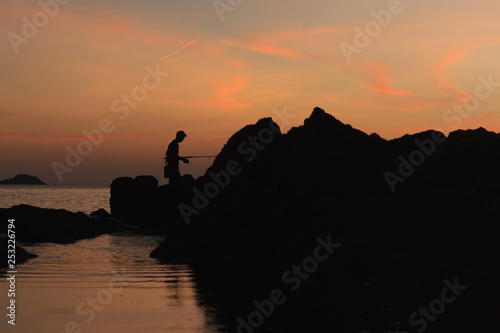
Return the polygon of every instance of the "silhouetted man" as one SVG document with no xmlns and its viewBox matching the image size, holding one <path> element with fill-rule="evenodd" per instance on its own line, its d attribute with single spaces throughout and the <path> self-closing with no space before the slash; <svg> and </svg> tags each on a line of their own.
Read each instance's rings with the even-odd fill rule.
<svg viewBox="0 0 500 333">
<path fill-rule="evenodd" d="M 179 159 L 185 163 L 189 163 L 189 159 L 179 156 L 179 143 L 182 142 L 187 135 L 182 131 L 178 131 L 174 140 L 170 143 L 166 152 L 166 158 L 165 175 L 164 173 L 165 178 L 170 178 L 170 184 L 176 183 L 180 180 Z"/>
</svg>

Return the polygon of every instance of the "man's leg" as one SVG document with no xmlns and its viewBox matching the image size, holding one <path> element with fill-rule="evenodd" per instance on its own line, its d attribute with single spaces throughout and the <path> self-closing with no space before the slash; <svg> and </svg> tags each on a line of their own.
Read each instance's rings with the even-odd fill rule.
<svg viewBox="0 0 500 333">
<path fill-rule="evenodd" d="M 170 177 L 169 184 L 171 185 L 175 185 L 179 183 L 181 178 L 179 170 L 172 170 Z"/>
</svg>

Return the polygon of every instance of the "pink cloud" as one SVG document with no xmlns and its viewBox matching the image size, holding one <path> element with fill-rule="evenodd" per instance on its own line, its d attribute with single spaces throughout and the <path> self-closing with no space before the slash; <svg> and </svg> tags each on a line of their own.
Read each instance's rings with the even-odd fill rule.
<svg viewBox="0 0 500 333">
<path fill-rule="evenodd" d="M 384 67 L 380 66 L 374 69 L 374 73 L 375 85 L 368 85 L 368 87 L 374 91 L 383 93 L 393 95 L 403 96 L 414 95 L 414 93 L 402 90 L 391 89 L 388 84 L 389 80 L 389 75 L 387 70 Z"/>
<path fill-rule="evenodd" d="M 389 83 L 392 79 L 388 76 L 390 72 L 387 65 L 384 65 L 376 63 L 363 62 L 359 62 L 359 63 L 356 69 L 358 73 L 365 77 L 367 82 L 361 84 L 368 88 L 372 91 L 392 95 L 402 96 L 406 96 L 415 95 L 414 93 L 408 91 L 396 89 L 389 87 Z"/>
<path fill-rule="evenodd" d="M 38 135 L 16 134 L 8 134 L 6 135 L 0 135 L 0 140 L 27 140 L 34 141 L 32 140 L 53 141 L 76 141 L 89 140 L 86 136 L 82 135 L 78 136 L 46 136 Z M 116 135 L 106 135 L 102 138 L 106 139 L 129 138 L 136 138 L 136 135 L 128 134 L 120 134 Z"/>
<path fill-rule="evenodd" d="M 466 102 L 469 98 L 469 94 L 463 91 L 446 78 L 446 72 L 453 66 L 459 63 L 471 53 L 472 51 L 486 47 L 496 45 L 500 42 L 500 38 L 496 37 L 488 37 L 482 42 L 456 49 L 448 53 L 444 58 L 434 65 L 431 71 L 431 78 L 437 86 L 443 89 L 457 99 L 456 102 Z"/>
<path fill-rule="evenodd" d="M 100 33 L 111 33 L 124 35 L 131 36 L 146 40 L 157 43 L 168 43 L 173 42 L 177 43 L 180 39 L 169 37 L 148 31 L 148 30 L 129 24 L 120 22 L 116 22 L 104 20 L 98 20 L 91 27 L 89 30 Z"/>
<path fill-rule="evenodd" d="M 304 52 L 284 47 L 278 45 L 280 42 L 296 40 L 340 33 L 352 31 L 352 28 L 343 28 L 332 26 L 328 26 L 324 27 L 318 27 L 306 29 L 301 29 L 288 31 L 249 35 L 244 41 L 229 39 L 222 39 L 221 43 L 225 45 L 248 50 L 260 53 L 291 58 L 310 58 L 331 61 L 331 57 L 327 59 L 323 57 L 313 56 Z"/>
<path fill-rule="evenodd" d="M 443 89 L 448 93 L 455 97 L 458 102 L 462 102 L 467 101 L 469 97 L 468 93 L 462 91 L 453 83 L 446 79 L 444 75 L 449 68 L 454 65 L 460 62 L 472 49 L 471 47 L 455 50 L 450 53 L 446 55 L 446 57 L 434 65 L 434 66 L 431 70 L 431 78 L 435 83 L 439 87 Z"/>
<path fill-rule="evenodd" d="M 234 94 L 244 90 L 247 86 L 247 80 L 246 75 L 239 75 L 233 77 L 226 81 L 221 81 L 217 82 L 216 95 L 213 99 L 214 100 L 207 103 L 203 103 L 193 104 L 192 106 L 196 107 L 225 109 L 244 108 L 250 107 L 253 105 L 240 102 L 234 95 Z"/>
<path fill-rule="evenodd" d="M 188 43 L 177 49 L 161 59 L 159 60 L 162 61 L 173 55 L 178 52 L 187 47 L 193 44 L 202 38 L 200 37 Z"/>
<path fill-rule="evenodd" d="M 144 19 L 135 17 L 132 23 L 129 17 L 120 16 L 113 10 L 107 11 L 105 16 L 95 17 L 97 16 L 87 16 L 79 12 L 73 10 L 68 7 L 64 7 L 64 10 L 60 10 L 55 18 L 51 20 L 49 27 L 55 29 L 65 32 L 70 31 L 80 31 L 90 35 L 96 35 L 99 37 L 107 34 L 133 37 L 158 44 L 163 44 L 167 43 L 174 44 L 178 44 L 184 41 L 180 38 L 176 38 L 169 34 L 159 34 L 147 28 Z"/>
<path fill-rule="evenodd" d="M 221 42 L 222 44 L 230 46 L 244 49 L 266 54 L 281 56 L 292 58 L 304 57 L 304 55 L 298 52 L 291 50 L 270 45 L 266 43 L 252 42 L 246 42 L 238 41 L 230 39 L 223 39 Z"/>
<path fill-rule="evenodd" d="M 220 82 L 218 89 L 218 99 L 222 101 L 224 100 L 232 102 L 236 100 L 229 95 L 242 90 L 246 88 L 247 84 L 246 76 L 242 75 L 243 76 L 239 76 L 233 77 L 229 82 Z"/>
<path fill-rule="evenodd" d="M 294 40 L 303 38 L 307 38 L 326 35 L 330 35 L 340 33 L 351 32 L 353 31 L 352 27 L 348 28 L 342 28 L 334 26 L 326 26 L 324 27 L 317 27 L 305 29 L 301 29 L 281 32 L 277 32 L 257 35 L 253 37 L 254 40 L 258 40 L 271 42 L 275 42 L 289 40 Z"/>
</svg>

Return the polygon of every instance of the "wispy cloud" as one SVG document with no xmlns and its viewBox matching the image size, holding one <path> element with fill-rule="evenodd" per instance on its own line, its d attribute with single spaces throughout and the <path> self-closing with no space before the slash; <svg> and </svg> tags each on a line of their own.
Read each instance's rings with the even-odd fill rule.
<svg viewBox="0 0 500 333">
<path fill-rule="evenodd" d="M 388 67 L 380 64 L 372 64 L 365 64 L 364 68 L 367 70 L 370 77 L 370 80 L 374 83 L 367 83 L 366 85 L 369 89 L 373 91 L 391 95 L 403 96 L 407 96 L 414 95 L 414 93 L 408 91 L 395 89 L 389 87 L 389 82 L 390 80 Z"/>
<path fill-rule="evenodd" d="M 455 97 L 457 102 L 466 102 L 470 97 L 468 93 L 463 91 L 447 78 L 447 73 L 451 68 L 464 60 L 472 51 L 491 46 L 496 45 L 500 42 L 500 38 L 496 37 L 492 38 L 488 36 L 484 41 L 453 50 L 445 55 L 443 59 L 436 63 L 431 70 L 431 80 L 439 87 L 449 94 Z"/>
<path fill-rule="evenodd" d="M 31 141 L 35 140 L 50 141 L 75 141 L 88 140 L 88 137 L 83 135 L 77 136 L 46 136 L 40 135 L 18 134 L 7 134 L 5 135 L 0 135 L 0 140 L 27 140 Z M 116 135 L 103 136 L 104 139 L 112 139 L 112 138 L 116 139 L 121 138 L 119 139 L 128 138 L 137 138 L 137 135 L 129 134 L 114 134 Z"/>
<path fill-rule="evenodd" d="M 327 35 L 331 35 L 348 32 L 352 32 L 352 27 L 325 26 L 321 27 L 316 27 L 305 29 L 300 29 L 288 31 L 280 32 L 275 32 L 257 36 L 256 38 L 266 39 L 270 41 L 280 41 L 301 39 Z"/>
<path fill-rule="evenodd" d="M 434 65 L 434 66 L 431 70 L 431 78 L 436 85 L 441 88 L 446 92 L 456 98 L 458 102 L 463 102 L 469 99 L 469 94 L 461 90 L 453 83 L 449 81 L 446 77 L 446 71 L 452 66 L 458 63 L 465 58 L 468 53 L 473 49 L 469 47 L 466 48 L 455 50 L 446 55 L 446 57 Z"/>
<path fill-rule="evenodd" d="M 293 58 L 304 57 L 304 54 L 292 50 L 271 45 L 266 43 L 252 42 L 245 42 L 237 40 L 227 39 L 222 39 L 221 42 L 222 44 L 230 46 L 248 50 L 253 51 L 260 53 L 278 56 L 281 56 L 289 58 Z"/>
<path fill-rule="evenodd" d="M 244 103 L 238 100 L 235 96 L 235 94 L 244 90 L 247 86 L 247 78 L 245 74 L 234 76 L 225 81 L 220 81 L 216 82 L 217 85 L 215 97 L 210 101 L 206 103 L 201 103 L 195 104 L 192 106 L 206 108 L 206 107 L 226 110 L 238 108 L 247 108 L 253 106 L 250 104 Z"/>
<path fill-rule="evenodd" d="M 202 38 L 200 37 L 198 37 L 198 38 L 194 40 L 179 48 L 173 52 L 159 60 L 162 61 L 173 55 L 178 52 L 187 47 L 193 44 Z"/>
<path fill-rule="evenodd" d="M 282 46 L 283 42 L 292 41 L 301 41 L 321 36 L 327 36 L 352 31 L 352 28 L 346 28 L 334 26 L 327 26 L 323 27 L 316 27 L 305 29 L 288 30 L 279 32 L 252 34 L 243 38 L 238 40 L 225 38 L 220 41 L 224 45 L 248 50 L 264 54 L 289 58 L 307 58 L 327 60 L 331 61 L 332 58 L 327 59 L 321 56 L 311 54 L 311 53 L 288 46 Z M 325 45 L 332 44 L 333 38 L 329 41 L 324 41 Z"/>
</svg>

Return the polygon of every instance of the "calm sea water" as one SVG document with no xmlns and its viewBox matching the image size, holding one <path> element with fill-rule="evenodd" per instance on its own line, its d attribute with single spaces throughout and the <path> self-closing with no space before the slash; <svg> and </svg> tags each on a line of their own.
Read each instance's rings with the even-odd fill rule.
<svg viewBox="0 0 500 333">
<path fill-rule="evenodd" d="M 109 204 L 110 194 L 110 187 L 82 186 L 36 186 L 14 185 L 2 185 L 0 188 L 0 208 L 7 208 L 21 204 L 26 204 L 43 208 L 64 209 L 74 212 L 80 211 L 88 214 L 98 209 L 103 208 L 110 212 Z"/>
<path fill-rule="evenodd" d="M 193 271 L 186 265 L 168 265 L 149 258 L 149 254 L 163 240 L 164 236 L 150 236 L 126 234 L 112 234 L 67 245 L 51 244 L 18 244 L 39 257 L 18 266 L 16 280 L 16 326 L 7 325 L 6 309 L 8 300 L 7 294 L 8 286 L 4 273 L 0 272 L 0 305 L 3 309 L 0 332 L 90 332 L 94 333 L 109 332 L 132 333 L 167 332 L 203 333 L 224 332 L 224 328 L 214 325 L 212 309 L 200 305 L 196 284 L 193 280 Z M 87 213 L 103 208 L 109 211 L 109 188 L 101 187 L 19 186 L 0 186 L 0 207 L 5 208 L 20 204 L 27 204 L 45 208 L 66 209 L 73 212 L 80 211 Z"/>
<path fill-rule="evenodd" d="M 168 265 L 149 258 L 149 254 L 164 237 L 118 234 L 101 236 L 94 239 L 83 240 L 71 245 L 44 244 L 24 245 L 27 250 L 40 256 L 17 267 L 16 286 L 16 301 L 17 315 L 15 327 L 7 324 L 5 313 L 7 285 L 5 276 L 0 279 L 2 318 L 0 325 L 0 332 L 81 332 L 118 332 L 122 333 L 161 332 L 211 333 L 224 331 L 221 327 L 216 327 L 212 320 L 212 311 L 206 306 L 199 305 L 197 293 L 192 271 L 187 265 Z M 67 330 L 66 325 L 72 325 L 75 330 Z"/>
</svg>

